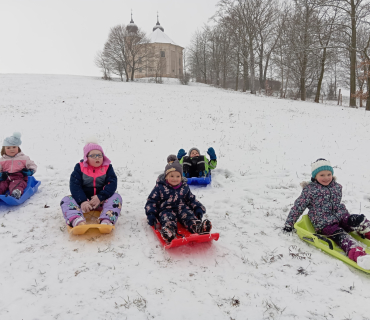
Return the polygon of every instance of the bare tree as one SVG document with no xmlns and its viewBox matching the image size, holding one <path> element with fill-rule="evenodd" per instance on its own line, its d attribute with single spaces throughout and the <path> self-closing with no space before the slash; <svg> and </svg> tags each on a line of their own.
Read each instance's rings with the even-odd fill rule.
<svg viewBox="0 0 370 320">
<path fill-rule="evenodd" d="M 96 54 L 94 61 L 96 66 L 101 69 L 101 70 L 103 74 L 103 79 L 106 80 L 110 80 L 110 71 L 108 61 L 106 57 L 104 55 L 102 51 L 98 51 Z"/>
</svg>

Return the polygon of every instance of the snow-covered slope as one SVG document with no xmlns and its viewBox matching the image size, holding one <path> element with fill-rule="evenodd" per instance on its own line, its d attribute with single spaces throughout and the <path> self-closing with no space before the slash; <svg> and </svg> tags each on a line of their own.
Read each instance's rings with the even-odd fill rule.
<svg viewBox="0 0 370 320">
<path fill-rule="evenodd" d="M 309 179 L 311 161 L 323 156 L 332 161 L 339 184 L 343 184 L 343 201 L 352 213 L 364 213 L 370 218 L 369 146 L 370 118 L 364 110 L 344 108 L 254 96 L 202 86 L 160 85 L 156 84 L 109 82 L 95 78 L 64 76 L 0 75 L 0 98 L 1 140 L 15 131 L 23 132 L 22 150 L 40 166 L 36 176 L 42 183 L 38 193 L 20 207 L 0 207 L 1 276 L 0 281 L 0 319 L 346 319 L 369 319 L 370 277 L 346 265 L 302 242 L 297 235 L 288 236 L 279 232 L 289 210 L 301 190 L 300 181 Z M 218 242 L 186 246 L 167 251 L 163 250 L 147 225 L 143 207 L 157 177 L 164 169 L 167 156 L 181 148 L 197 146 L 204 152 L 211 146 L 215 148 L 218 158 L 218 167 L 213 173 L 212 186 L 191 189 L 206 207 L 208 216 L 221 236 Z M 75 164 L 82 158 L 82 149 L 85 137 L 95 133 L 112 162 L 119 179 L 118 190 L 124 200 L 124 207 L 115 231 L 109 235 L 69 236 L 59 206 L 60 199 L 69 193 L 69 177 Z M 303 260 L 295 259 L 289 254 L 299 252 Z"/>
</svg>

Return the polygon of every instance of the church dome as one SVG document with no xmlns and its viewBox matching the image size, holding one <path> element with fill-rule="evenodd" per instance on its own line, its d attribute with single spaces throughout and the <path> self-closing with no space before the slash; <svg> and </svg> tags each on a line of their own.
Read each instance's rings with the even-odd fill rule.
<svg viewBox="0 0 370 320">
<path fill-rule="evenodd" d="M 155 26 L 153 27 L 153 31 L 158 30 L 156 29 L 160 29 L 163 33 L 164 32 L 164 28 L 160 25 L 158 18 L 158 14 L 157 16 L 157 22 Z"/>
<path fill-rule="evenodd" d="M 131 19 L 130 23 L 126 26 L 126 30 L 131 33 L 136 33 L 138 31 L 138 27 L 137 26 L 134 22 L 132 16 L 132 12 L 131 15 Z"/>
</svg>

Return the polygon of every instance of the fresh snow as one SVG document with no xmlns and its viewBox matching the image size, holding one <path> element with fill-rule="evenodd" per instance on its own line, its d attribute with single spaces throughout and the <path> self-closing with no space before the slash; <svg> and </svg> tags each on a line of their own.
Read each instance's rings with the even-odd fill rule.
<svg viewBox="0 0 370 320">
<path fill-rule="evenodd" d="M 303 242 L 295 235 L 284 235 L 280 230 L 293 203 L 302 191 L 299 182 L 310 179 L 310 163 L 322 156 L 332 162 L 339 183 L 343 184 L 343 201 L 351 213 L 363 213 L 370 217 L 370 189 L 368 155 L 370 130 L 370 115 L 363 110 L 255 96 L 201 85 L 184 86 L 171 84 L 129 83 L 87 77 L 48 75 L 4 75 L 0 76 L 1 140 L 15 131 L 22 132 L 22 150 L 39 165 L 36 178 L 42 181 L 39 192 L 19 207 L 0 206 L 1 277 L 0 282 L 0 319 L 292 319 L 369 319 L 370 279 L 368 275 L 355 269 Z M 145 221 L 144 205 L 158 175 L 164 170 L 167 156 L 181 148 L 188 150 L 195 145 L 205 154 L 208 147 L 214 147 L 218 157 L 218 168 L 213 171 L 212 184 L 206 187 L 191 187 L 192 191 L 207 209 L 207 216 L 220 236 L 219 241 L 164 250 Z M 118 189 L 124 200 L 122 214 L 114 231 L 110 235 L 89 234 L 82 236 L 69 236 L 59 205 L 62 196 L 69 195 L 69 178 L 74 166 L 81 158 L 85 138 L 95 134 L 112 162 L 119 180 Z M 295 254 L 303 259 L 294 258 L 289 253 Z"/>
<path fill-rule="evenodd" d="M 169 43 L 175 45 L 177 45 L 173 40 L 169 38 L 169 36 L 158 28 L 154 31 L 148 36 L 150 44 L 151 43 Z"/>
</svg>

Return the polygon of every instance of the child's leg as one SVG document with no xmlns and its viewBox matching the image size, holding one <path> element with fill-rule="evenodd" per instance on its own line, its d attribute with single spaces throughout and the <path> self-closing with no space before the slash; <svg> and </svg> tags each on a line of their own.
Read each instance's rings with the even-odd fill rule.
<svg viewBox="0 0 370 320">
<path fill-rule="evenodd" d="M 370 239 L 370 221 L 366 219 L 366 218 L 363 214 L 359 215 L 355 214 L 350 215 L 348 214 L 342 219 L 341 223 L 341 227 L 342 225 L 343 229 L 349 232 L 351 231 L 355 231 L 361 234 L 365 235 L 366 238 Z"/>
<path fill-rule="evenodd" d="M 191 160 L 193 161 L 193 165 L 196 169 L 196 175 L 199 176 L 205 176 L 206 174 L 205 169 L 205 165 L 204 156 L 197 156 L 199 157 L 195 157 Z"/>
<path fill-rule="evenodd" d="M 176 213 L 172 210 L 168 209 L 163 211 L 159 214 L 159 219 L 158 219 L 162 227 L 160 231 L 162 237 L 165 241 L 170 242 L 174 239 L 176 238 L 177 232 L 177 220 Z"/>
<path fill-rule="evenodd" d="M 9 182 L 11 181 L 6 180 L 5 181 L 1 181 L 0 184 L 0 195 L 1 195 L 5 194 L 9 187 Z"/>
<path fill-rule="evenodd" d="M 196 217 L 194 213 L 189 207 L 184 207 L 178 214 L 179 222 L 183 224 L 187 229 L 189 231 L 193 233 L 196 233 L 199 225 L 201 224 L 201 221 Z"/>
<path fill-rule="evenodd" d="M 185 177 L 191 177 L 192 169 L 192 162 L 190 157 L 189 156 L 185 156 L 184 158 L 183 156 L 183 172 Z"/>
<path fill-rule="evenodd" d="M 81 209 L 73 198 L 72 196 L 67 196 L 62 199 L 60 204 L 62 211 L 64 217 L 66 221 L 66 224 L 72 227 L 75 226 L 72 224 L 74 220 L 78 218 L 81 221 L 86 221 L 84 217 Z"/>
<path fill-rule="evenodd" d="M 357 246 L 355 241 L 346 231 L 341 228 L 340 228 L 338 224 L 334 224 L 324 228 L 321 233 L 331 239 L 348 255 L 349 251 Z"/>
<path fill-rule="evenodd" d="M 176 213 L 172 210 L 168 210 L 170 209 L 162 211 L 159 215 L 159 223 L 160 223 L 162 228 L 165 227 L 167 227 L 173 230 L 177 231 L 177 220 Z"/>
<path fill-rule="evenodd" d="M 103 202 L 102 211 L 100 215 L 99 219 L 101 223 L 105 220 L 111 221 L 110 222 L 114 225 L 117 221 L 121 211 L 122 205 L 122 200 L 121 196 L 117 193 L 114 194 L 114 195 Z"/>
<path fill-rule="evenodd" d="M 10 195 L 16 189 L 20 190 L 22 195 L 24 191 L 24 190 L 27 186 L 28 177 L 23 175 L 22 173 L 14 173 L 16 174 L 11 174 L 10 177 L 11 180 L 9 184 L 9 189 Z"/>
</svg>

